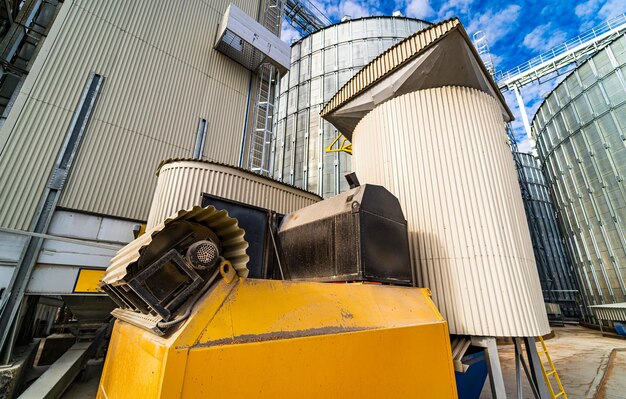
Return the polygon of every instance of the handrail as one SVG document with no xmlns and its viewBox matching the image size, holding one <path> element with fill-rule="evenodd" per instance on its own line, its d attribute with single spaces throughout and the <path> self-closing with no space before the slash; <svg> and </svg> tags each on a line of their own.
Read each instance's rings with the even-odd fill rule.
<svg viewBox="0 0 626 399">
<path fill-rule="evenodd" d="M 570 39 L 546 52 L 527 61 L 505 72 L 497 72 L 495 78 L 498 83 L 508 80 L 513 76 L 520 75 L 532 69 L 555 59 L 564 54 L 571 52 L 578 47 L 588 43 L 592 43 L 596 39 L 612 31 L 616 31 L 626 30 L 626 12 L 605 21 L 599 25 L 581 34 L 574 38 Z"/>
</svg>

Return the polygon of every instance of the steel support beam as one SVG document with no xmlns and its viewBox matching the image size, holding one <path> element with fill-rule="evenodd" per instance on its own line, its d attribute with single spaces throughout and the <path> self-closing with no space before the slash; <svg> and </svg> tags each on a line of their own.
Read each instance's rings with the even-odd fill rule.
<svg viewBox="0 0 626 399">
<path fill-rule="evenodd" d="M 540 396 L 535 385 L 527 365 L 524 359 L 523 354 L 521 343 L 522 339 L 518 337 L 513 338 L 515 347 L 516 359 L 517 382 L 518 384 L 518 397 L 523 399 L 523 390 L 521 386 L 521 377 L 518 366 L 521 365 L 530 384 L 533 395 L 535 399 L 540 399 Z"/>
<path fill-rule="evenodd" d="M 570 40 L 506 72 L 496 76 L 498 86 L 504 91 L 516 86 L 523 86 L 553 73 L 558 73 L 565 67 L 571 64 L 585 59 L 608 45 L 619 35 L 626 32 L 626 14 L 622 14 L 610 19 Z"/>
<path fill-rule="evenodd" d="M 495 337 L 484 337 L 472 336 L 471 341 L 472 345 L 483 348 L 485 348 L 486 357 L 491 389 L 493 399 L 505 399 L 507 398 L 501 365 L 499 359 Z"/>
<path fill-rule="evenodd" d="M 514 86 L 514 91 L 518 104 L 524 127 L 531 147 L 532 154 L 536 157 L 537 155 L 536 143 L 531 133 L 531 128 L 528 116 L 522 96 L 518 86 Z"/>
<path fill-rule="evenodd" d="M 111 324 L 109 323 L 99 328 L 96 333 L 92 342 L 77 342 L 55 362 L 31 385 L 19 397 L 19 399 L 38 399 L 59 398 L 74 380 L 90 358 L 95 354 L 99 347 L 103 344 L 107 329 Z"/>
<path fill-rule="evenodd" d="M 529 365 L 529 369 L 531 380 L 531 385 L 534 384 L 537 389 L 539 399 L 552 399 L 544 378 L 540 360 L 536 348 L 535 337 L 523 337 L 523 339 L 526 349 Z"/>
</svg>

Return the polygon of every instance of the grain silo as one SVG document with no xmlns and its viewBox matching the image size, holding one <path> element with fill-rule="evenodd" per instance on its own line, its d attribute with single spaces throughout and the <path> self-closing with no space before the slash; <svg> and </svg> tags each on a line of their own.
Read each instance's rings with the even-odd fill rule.
<svg viewBox="0 0 626 399">
<path fill-rule="evenodd" d="M 411 34 L 428 26 L 428 22 L 404 17 L 367 17 L 343 22 L 327 27 L 309 35 L 292 45 L 290 71 L 281 79 L 272 150 L 273 177 L 277 179 L 326 197 L 338 194 L 349 187 L 342 176 L 351 171 L 351 157 L 345 152 L 326 153 L 325 149 L 332 144 L 339 134 L 336 128 L 318 116 L 321 108 L 356 72 L 389 47 Z"/>
<path fill-rule="evenodd" d="M 486 70 L 458 19 L 452 19 L 420 31 L 386 51 L 355 75 L 329 102 L 322 111 L 322 116 L 340 129 L 353 143 L 353 166 L 361 182 L 383 185 L 398 197 L 407 216 L 413 261 L 421 285 L 432 289 L 434 299 L 449 324 L 451 333 L 475 336 L 529 337 L 547 334 L 549 329 L 531 242 L 514 164 L 507 143 L 505 124 L 512 116 L 495 84 Z"/>
<path fill-rule="evenodd" d="M 538 161 L 532 154 L 516 152 L 514 158 L 518 164 L 518 172 L 524 205 L 529 226 L 538 270 L 544 298 L 549 314 L 560 315 L 568 317 L 580 317 L 580 305 L 578 287 L 571 261 L 565 247 L 556 217 L 556 213 L 547 182 Z"/>
<path fill-rule="evenodd" d="M 626 188 L 623 181 L 626 176 L 626 90 L 624 78 L 626 71 L 626 38 L 622 35 L 613 42 L 577 68 L 549 94 L 539 109 L 532 123 L 532 128 L 543 170 L 553 195 L 565 242 L 572 258 L 586 306 L 626 302 L 626 235 Z M 589 322 L 596 322 L 590 312 L 584 316 Z"/>
</svg>

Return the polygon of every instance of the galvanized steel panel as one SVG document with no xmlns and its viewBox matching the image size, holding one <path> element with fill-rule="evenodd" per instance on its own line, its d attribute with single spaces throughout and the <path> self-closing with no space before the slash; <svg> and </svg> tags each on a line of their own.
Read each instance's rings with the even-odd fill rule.
<svg viewBox="0 0 626 399">
<path fill-rule="evenodd" d="M 409 235 L 413 260 L 421 285 L 430 288 L 440 311 L 448 321 L 452 334 L 488 336 L 536 336 L 548 333 L 549 329 L 531 242 L 514 165 L 508 145 L 498 101 L 486 93 L 473 89 L 457 87 L 444 87 L 412 92 L 389 100 L 378 106 L 361 120 L 353 135 L 353 165 L 361 182 L 382 185 L 398 196 L 408 220 Z"/>
<path fill-rule="evenodd" d="M 349 188 L 343 176 L 352 171 L 350 154 L 344 153 L 326 153 L 325 150 L 339 134 L 336 127 L 320 118 L 319 112 L 325 101 L 329 100 L 343 85 L 371 60 L 405 37 L 430 25 L 426 22 L 406 17 L 369 17 L 347 21 L 324 28 L 304 38 L 292 45 L 292 58 L 290 71 L 281 78 L 280 93 L 276 99 L 275 123 L 272 144 L 273 177 L 282 181 L 327 197 L 341 193 Z"/>
<path fill-rule="evenodd" d="M 548 302 L 557 302 L 552 305 L 559 307 L 564 315 L 572 317 L 580 317 L 580 308 L 578 288 L 572 263 L 566 251 L 562 235 L 559 229 L 554 206 L 546 180 L 538 160 L 532 154 L 522 153 L 515 153 L 514 158 L 517 163 L 518 172 L 527 219 L 530 229 L 540 280 L 544 294 L 544 299 Z M 546 304 L 548 311 L 551 308 Z"/>
<path fill-rule="evenodd" d="M 147 229 L 151 228 L 173 213 L 201 204 L 201 194 L 206 193 L 286 214 L 312 204 L 322 199 L 316 195 L 305 191 L 241 169 L 225 165 L 199 161 L 181 160 L 175 160 L 160 166 L 157 185 L 148 220 Z"/>
<path fill-rule="evenodd" d="M 249 71 L 212 49 L 217 26 L 230 1 L 189 1 L 183 3 L 155 3 L 147 0 L 98 2 L 83 0 L 67 0 L 63 5 L 35 61 L 12 110 L 0 133 L 0 186 L 10 188 L 0 191 L 0 226 L 28 229 L 85 82 L 92 71 L 105 76 L 103 88 L 60 203 L 62 207 L 145 221 L 156 181 L 151 173 L 160 159 L 191 156 L 199 117 L 207 120 L 209 133 L 203 159 L 233 164 L 238 163 L 248 94 Z M 254 18 L 258 16 L 259 0 L 233 2 Z"/>
<path fill-rule="evenodd" d="M 626 301 L 626 186 L 624 182 L 626 175 L 626 54 L 626 37 L 621 36 L 612 43 L 581 65 L 554 89 L 539 108 L 532 124 L 532 129 L 543 170 L 552 194 L 565 241 L 574 265 L 585 305 L 594 305 L 620 303 Z M 592 323 L 598 316 L 592 312 L 587 312 L 586 319 Z"/>
</svg>

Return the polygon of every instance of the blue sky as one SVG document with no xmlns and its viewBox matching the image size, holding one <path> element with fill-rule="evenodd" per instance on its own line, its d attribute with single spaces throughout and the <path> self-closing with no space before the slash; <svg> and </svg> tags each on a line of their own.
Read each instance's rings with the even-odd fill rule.
<svg viewBox="0 0 626 399">
<path fill-rule="evenodd" d="M 626 12 L 626 0 L 593 0 L 581 1 L 561 0 L 543 1 L 521 0 L 516 1 L 476 0 L 309 0 L 327 15 L 332 22 L 337 22 L 345 15 L 355 18 L 374 15 L 390 15 L 397 10 L 410 17 L 420 18 L 432 22 L 437 22 L 454 16 L 458 16 L 470 35 L 481 29 L 486 35 L 497 71 L 506 71 L 601 23 L 607 19 Z M 521 91 L 530 119 L 533 115 L 544 97 L 563 77 L 559 77 L 540 84 L 526 85 Z M 512 93 L 505 93 L 508 102 L 516 117 L 513 127 L 521 150 L 529 149 L 516 102 Z M 282 36 L 283 40 L 290 41 L 298 36 L 296 31 L 285 25 Z"/>
</svg>

